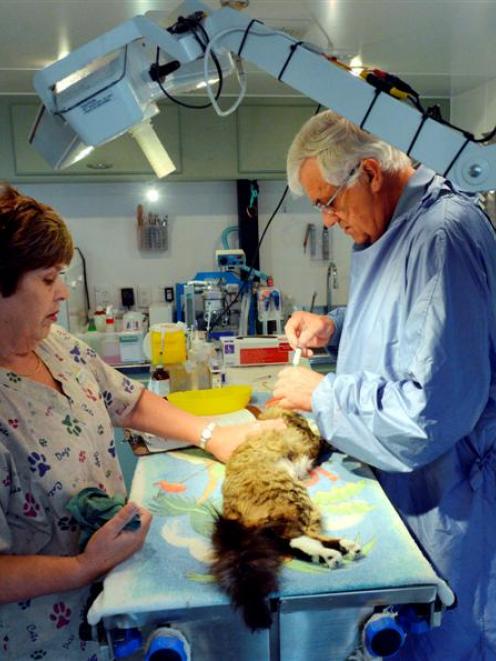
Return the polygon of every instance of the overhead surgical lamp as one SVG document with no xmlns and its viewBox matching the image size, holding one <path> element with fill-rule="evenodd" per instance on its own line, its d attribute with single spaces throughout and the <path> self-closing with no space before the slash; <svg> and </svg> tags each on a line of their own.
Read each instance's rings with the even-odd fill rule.
<svg viewBox="0 0 496 661">
<path fill-rule="evenodd" d="M 167 38 L 168 32 L 140 15 L 74 51 L 64 58 L 35 74 L 33 84 L 43 102 L 28 140 L 54 169 L 63 169 L 84 158 L 96 147 L 128 132 L 136 140 L 157 176 L 161 178 L 177 169 L 154 130 L 151 119 L 160 112 L 156 100 L 168 93 L 176 95 L 210 85 L 231 73 L 236 66 L 229 52 L 217 53 L 215 67 L 212 61 L 205 73 L 200 44 L 196 43 L 186 47 L 192 61 L 181 62 L 174 60 L 157 68 L 148 56 L 149 46 L 160 47 L 164 41 L 168 47 L 164 53 L 170 58 L 170 44 Z M 171 72 L 162 75 L 161 69 Z M 186 35 L 186 41 L 191 40 L 191 35 Z"/>
<path fill-rule="evenodd" d="M 247 4 L 241 0 L 226 0 L 227 6 L 215 11 L 193 0 L 181 6 L 178 20 L 169 29 L 143 16 L 135 17 L 76 50 L 64 58 L 35 74 L 33 84 L 44 106 L 38 117 L 30 137 L 31 142 L 55 169 L 62 168 L 84 157 L 86 148 L 103 144 L 130 130 L 138 139 L 158 175 L 163 177 L 174 165 L 159 147 L 160 142 L 153 132 L 151 120 L 160 110 L 155 102 L 166 91 L 167 95 L 193 89 L 202 81 L 206 84 L 210 103 L 217 114 L 224 116 L 237 108 L 246 90 L 246 80 L 240 63 L 246 59 L 263 71 L 392 145 L 451 180 L 463 190 L 475 192 L 496 189 L 496 145 L 488 144 L 426 110 L 418 103 L 411 105 L 404 100 L 417 93 L 408 86 L 389 74 L 373 70 L 361 79 L 351 74 L 349 68 L 331 58 L 320 48 L 270 28 L 231 6 Z M 220 110 L 208 81 L 235 70 L 238 74 L 241 94 L 228 110 Z M 159 65 L 160 53 L 167 60 Z M 152 47 L 156 58 L 149 57 Z"/>
</svg>

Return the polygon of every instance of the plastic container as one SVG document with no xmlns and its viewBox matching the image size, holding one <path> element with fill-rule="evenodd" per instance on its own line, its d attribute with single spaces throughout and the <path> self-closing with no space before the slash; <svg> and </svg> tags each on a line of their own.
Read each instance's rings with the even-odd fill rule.
<svg viewBox="0 0 496 661">
<path fill-rule="evenodd" d="M 212 349 L 212 345 L 210 345 L 204 340 L 199 337 L 197 331 L 194 338 L 192 339 L 190 348 L 188 352 L 188 360 L 186 364 L 186 369 L 190 372 L 191 386 L 191 390 L 206 389 L 210 388 L 211 384 L 211 376 L 209 366 L 209 362 Z"/>
<path fill-rule="evenodd" d="M 145 320 L 144 314 L 138 311 L 128 311 L 123 315 L 122 326 L 122 331 L 140 331 L 144 330 L 144 326 Z"/>
<path fill-rule="evenodd" d="M 100 355 L 108 364 L 118 364 L 121 362 L 120 345 L 119 334 L 114 332 L 110 332 L 101 333 L 100 348 Z"/>
<path fill-rule="evenodd" d="M 85 333 L 78 335 L 81 339 L 89 345 L 96 353 L 101 354 L 101 339 L 104 334 L 98 331 L 89 331 Z"/>
<path fill-rule="evenodd" d="M 105 309 L 100 306 L 96 308 L 94 316 L 94 321 L 96 330 L 100 332 L 106 332 L 106 316 Z"/>
<path fill-rule="evenodd" d="M 120 362 L 125 363 L 139 363 L 144 362 L 145 358 L 143 351 L 143 338 L 144 334 L 141 332 L 136 332 L 127 331 L 119 333 L 119 340 Z"/>
<path fill-rule="evenodd" d="M 252 387 L 248 385 L 231 385 L 221 388 L 214 388 L 202 390 L 195 390 L 183 392 L 172 392 L 168 398 L 170 402 L 179 408 L 188 412 L 198 415 L 219 415 L 225 413 L 230 413 L 244 408 L 249 403 L 252 392 Z"/>
<path fill-rule="evenodd" d="M 145 355 L 150 361 L 153 366 L 168 364 L 183 363 L 186 359 L 186 339 L 183 327 L 177 324 L 163 323 L 165 324 L 155 324 L 151 326 L 149 331 L 145 336 L 143 344 L 143 348 Z"/>
<path fill-rule="evenodd" d="M 169 372 L 170 376 L 170 388 L 171 392 L 180 391 L 185 391 L 190 390 L 191 386 L 190 374 L 185 367 L 186 363 L 178 363 L 174 364 L 168 364 L 164 366 Z"/>
</svg>

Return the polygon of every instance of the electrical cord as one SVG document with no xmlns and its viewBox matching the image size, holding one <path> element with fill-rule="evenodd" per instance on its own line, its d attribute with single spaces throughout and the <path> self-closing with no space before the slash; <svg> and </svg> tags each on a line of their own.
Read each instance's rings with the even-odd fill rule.
<svg viewBox="0 0 496 661">
<path fill-rule="evenodd" d="M 270 226 L 280 209 L 289 191 L 289 186 L 286 184 L 282 194 L 263 231 L 259 239 L 255 252 L 251 261 L 246 279 L 241 286 L 233 300 L 218 313 L 211 323 L 210 327 L 212 331 L 216 326 L 221 318 L 228 312 L 239 299 L 246 286 L 249 285 L 251 276 L 254 270 L 255 263 L 260 252 L 260 248 Z M 315 115 L 319 113 L 321 109 L 321 105 L 319 102 L 313 114 Z"/>
<path fill-rule="evenodd" d="M 90 303 L 87 276 L 86 260 L 82 252 L 79 247 L 75 246 L 75 250 L 79 253 L 82 263 L 83 269 L 83 277 L 85 296 L 86 308 L 85 313 L 86 311 L 86 322 L 89 323 L 89 315 Z"/>
<path fill-rule="evenodd" d="M 61 116 L 71 111 L 80 106 L 84 103 L 105 91 L 113 87 L 123 80 L 127 72 L 128 48 L 126 44 L 123 48 L 123 59 L 122 70 L 118 78 L 112 81 L 102 88 L 95 91 L 82 99 L 79 100 L 70 106 L 65 108 L 59 109 L 58 107 L 58 95 L 53 91 L 55 110 L 54 114 Z"/>
<path fill-rule="evenodd" d="M 217 325 L 219 321 L 233 306 L 239 299 L 241 295 L 250 284 L 252 274 L 255 269 L 254 266 L 260 251 L 260 248 L 264 238 L 271 224 L 283 203 L 289 190 L 289 186 L 286 184 L 283 192 L 262 233 L 259 240 L 250 264 L 246 279 L 242 284 L 233 300 L 219 312 L 215 318 L 210 323 L 210 329 L 213 330 Z"/>
<path fill-rule="evenodd" d="M 208 41 L 204 54 L 204 77 L 206 85 L 206 90 L 210 100 L 211 104 L 218 116 L 225 117 L 236 111 L 245 96 L 247 88 L 247 82 L 245 73 L 242 66 L 242 60 L 237 56 L 235 63 L 237 77 L 240 85 L 240 92 L 234 103 L 227 110 L 222 110 L 214 97 L 208 77 L 208 64 L 210 56 L 214 57 L 213 45 L 218 39 L 239 30 L 230 28 L 216 34 L 214 38 Z"/>
<path fill-rule="evenodd" d="M 212 53 L 211 55 L 217 71 L 218 77 L 217 90 L 214 98 L 209 93 L 210 102 L 203 104 L 190 104 L 180 100 L 166 90 L 158 74 L 160 70 L 161 66 L 159 62 L 160 56 L 160 47 L 157 47 L 155 63 L 155 73 L 152 77 L 157 83 L 165 96 L 170 100 L 176 104 L 189 109 L 199 110 L 206 109 L 212 106 L 212 97 L 216 100 L 220 97 L 223 86 L 223 77 L 222 68 L 216 54 Z M 204 61 L 208 61 L 206 54 L 207 47 L 210 42 L 207 32 L 201 24 L 191 21 L 189 28 L 202 48 L 204 56 Z M 201 40 L 195 28 L 199 28 L 203 35 L 206 39 L 206 43 Z M 207 87 L 207 92 L 209 87 L 208 78 L 208 65 L 207 67 L 207 74 L 205 75 Z"/>
</svg>

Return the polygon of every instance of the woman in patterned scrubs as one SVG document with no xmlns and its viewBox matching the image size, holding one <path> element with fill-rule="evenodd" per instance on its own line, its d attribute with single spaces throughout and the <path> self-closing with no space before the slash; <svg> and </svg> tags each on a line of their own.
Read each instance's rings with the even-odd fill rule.
<svg viewBox="0 0 496 661">
<path fill-rule="evenodd" d="M 111 496 L 125 493 L 122 474 L 117 460 L 112 427 L 129 427 L 198 444 L 207 420 L 180 411 L 103 362 L 93 350 L 55 324 L 60 303 L 69 295 L 59 273 L 72 258 L 73 244 L 66 225 L 54 210 L 6 186 L 0 189 L 0 659 L 98 660 L 99 645 L 79 639 L 79 630 L 91 583 L 141 547 L 152 519 L 149 513 L 130 502 L 91 538 L 83 553 L 78 550 L 79 528 L 65 507 L 70 498 L 86 487 L 98 487 Z M 240 425 L 235 428 L 215 428 L 207 449 L 223 461 L 252 429 L 253 425 Z M 135 531 L 123 531 L 125 524 L 139 511 L 142 525 Z M 271 427 L 280 423 L 266 422 L 254 425 Z"/>
</svg>

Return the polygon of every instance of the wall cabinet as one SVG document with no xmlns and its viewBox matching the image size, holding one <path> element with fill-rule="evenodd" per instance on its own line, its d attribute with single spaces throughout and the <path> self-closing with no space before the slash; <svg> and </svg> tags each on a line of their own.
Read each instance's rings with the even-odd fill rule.
<svg viewBox="0 0 496 661">
<path fill-rule="evenodd" d="M 246 98 L 236 112 L 226 117 L 219 117 L 212 109 L 194 110 L 169 102 L 160 104 L 161 111 L 152 121 L 159 137 L 175 163 L 177 169 L 167 180 L 185 181 L 249 179 L 285 179 L 287 150 L 296 132 L 315 110 L 317 104 L 303 97 Z M 54 172 L 27 140 L 39 106 L 36 97 L 2 97 L 0 101 L 0 139 L 3 146 L 0 162 L 0 179 L 13 182 L 84 181 L 126 181 L 147 180 L 156 177 L 134 139 L 126 134 L 96 149 L 85 159 L 62 171 Z M 427 99 L 427 106 L 437 101 L 443 108 L 443 116 L 449 118 L 449 102 L 445 99 Z M 188 103 L 200 103 L 199 99 L 188 97 Z"/>
<path fill-rule="evenodd" d="M 130 135 L 126 134 L 114 140 L 96 148 L 89 156 L 66 169 L 60 171 L 56 174 L 65 178 L 73 176 L 82 176 L 86 179 L 108 175 L 129 174 L 150 175 L 152 172 L 146 159 L 134 139 Z M 15 159 L 15 171 L 17 175 L 54 175 L 53 170 L 36 150 L 27 141 L 38 110 L 37 103 L 13 103 L 10 107 Z M 158 134 L 166 137 L 166 147 L 180 174 L 182 170 L 178 108 L 173 106 L 166 109 L 153 119 L 153 124 Z"/>
<path fill-rule="evenodd" d="M 283 105 L 253 105 L 241 106 L 237 113 L 238 172 L 242 175 L 259 176 L 280 174 L 285 172 L 287 151 L 294 137 L 301 126 L 313 113 L 313 106 L 293 103 Z"/>
<path fill-rule="evenodd" d="M 168 179 L 173 180 L 225 180 L 243 178 L 285 178 L 285 166 L 287 149 L 296 131 L 312 113 L 314 105 L 307 100 L 283 99 L 246 99 L 237 112 L 221 118 L 211 109 L 193 110 L 171 103 L 161 104 L 161 111 L 152 121 L 156 131 L 178 169 Z M 155 175 L 134 139 L 126 134 L 94 150 L 88 157 L 64 170 L 55 172 L 28 142 L 28 137 L 38 110 L 36 98 L 8 97 L 0 100 L 0 120 L 5 119 L 0 130 L 4 137 L 3 144 L 10 147 L 11 159 L 6 148 L 0 166 L 0 179 L 16 182 L 55 181 L 115 181 L 149 179 Z"/>
</svg>

